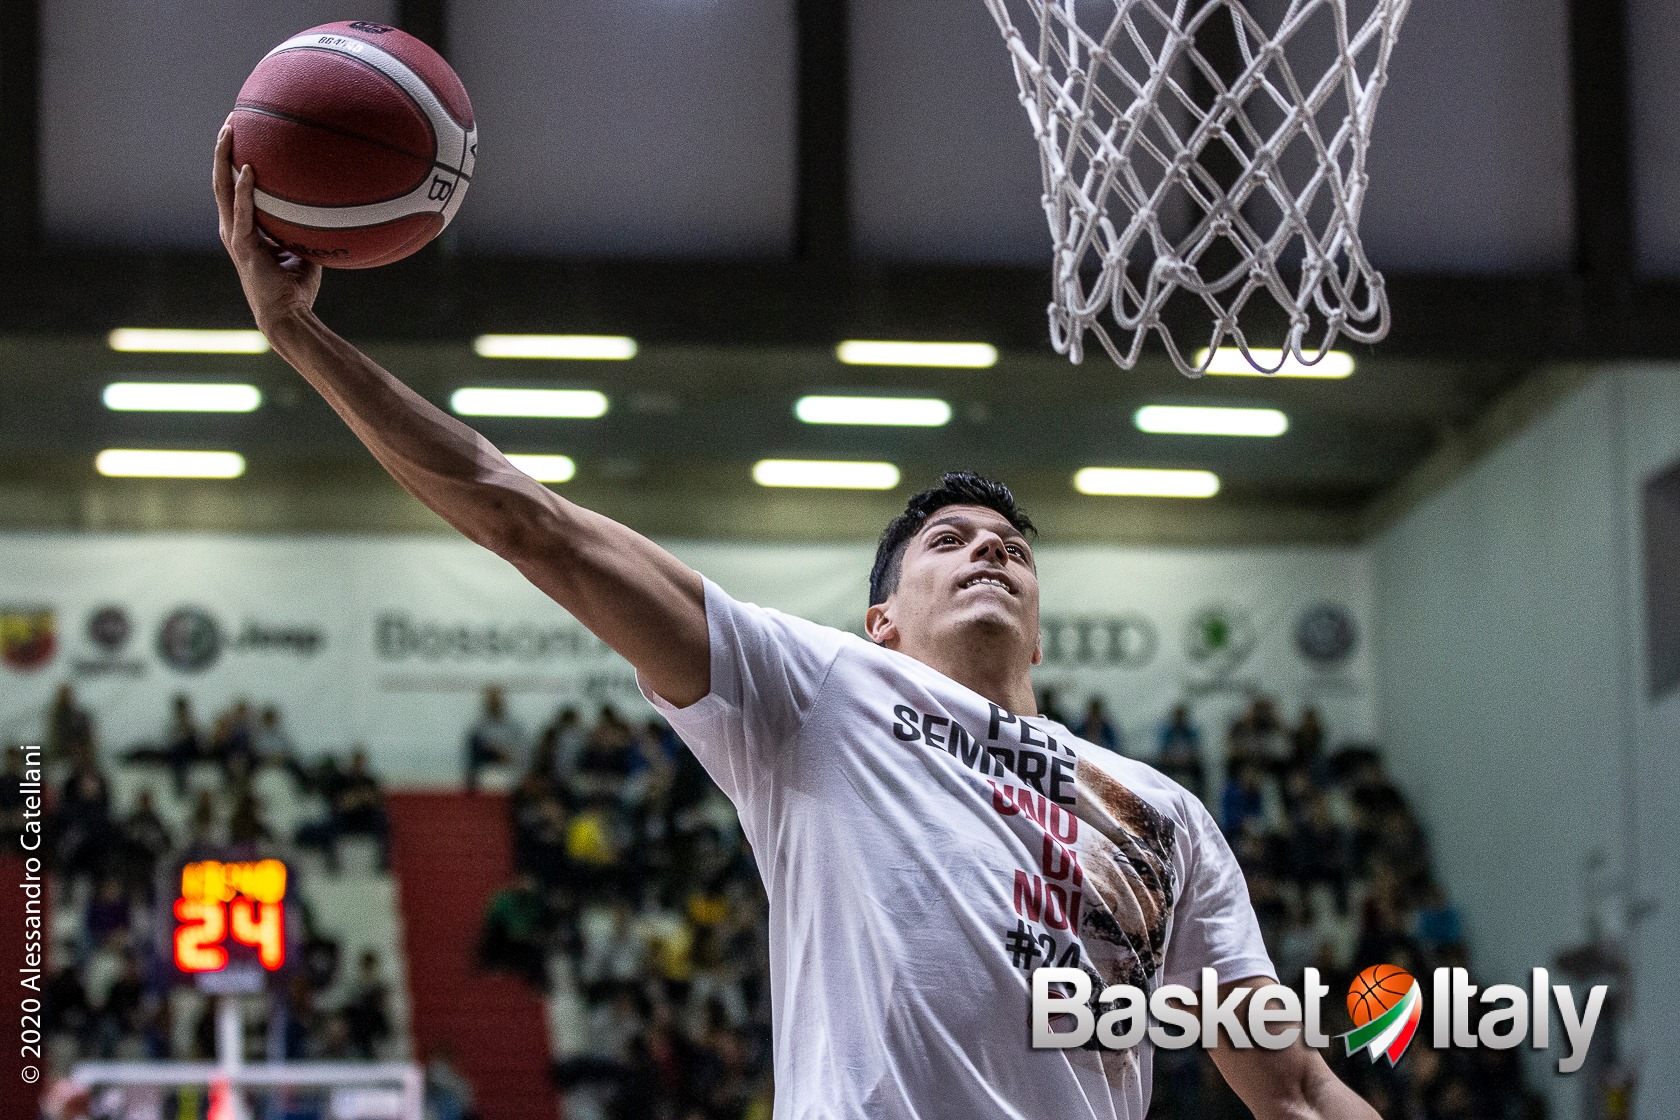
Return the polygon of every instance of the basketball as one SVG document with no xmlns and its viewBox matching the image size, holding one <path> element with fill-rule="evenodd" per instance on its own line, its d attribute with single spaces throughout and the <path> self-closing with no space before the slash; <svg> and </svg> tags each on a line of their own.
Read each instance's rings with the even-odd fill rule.
<svg viewBox="0 0 1680 1120">
<path fill-rule="evenodd" d="M 1416 981 L 1404 970 L 1390 964 L 1377 964 L 1369 967 L 1360 972 L 1350 986 L 1347 1003 L 1350 1016 L 1356 1027 L 1361 1027 L 1390 1009 L 1408 993 Z"/>
<path fill-rule="evenodd" d="M 477 133 L 469 97 L 453 69 L 424 42 L 394 27 L 362 21 L 327 23 L 291 37 L 266 55 L 241 87 L 232 118 L 235 167 L 249 164 L 256 173 L 255 218 L 263 231 L 290 250 L 330 268 L 369 268 L 397 261 L 421 249 L 444 229 L 461 206 L 475 163 Z"/>
</svg>

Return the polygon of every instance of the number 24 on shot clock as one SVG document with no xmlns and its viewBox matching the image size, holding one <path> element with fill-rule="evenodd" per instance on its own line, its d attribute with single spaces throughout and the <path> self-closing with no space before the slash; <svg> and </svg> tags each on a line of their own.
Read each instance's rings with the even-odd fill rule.
<svg viewBox="0 0 1680 1120">
<path fill-rule="evenodd" d="M 277 858 L 244 861 L 197 859 L 182 865 L 170 913 L 170 943 L 175 967 L 186 977 L 226 971 L 232 963 L 249 969 L 253 964 L 269 974 L 284 969 L 287 959 L 286 914 L 289 874 L 288 866 Z"/>
</svg>

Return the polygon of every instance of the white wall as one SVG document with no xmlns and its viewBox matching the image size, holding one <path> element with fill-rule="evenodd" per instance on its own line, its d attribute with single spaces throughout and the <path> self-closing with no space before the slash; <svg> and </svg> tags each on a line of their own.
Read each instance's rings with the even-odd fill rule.
<svg viewBox="0 0 1680 1120">
<path fill-rule="evenodd" d="M 1635 664 L 1633 727 L 1638 750 L 1634 784 L 1640 893 L 1658 906 L 1636 939 L 1638 985 L 1631 1036 L 1642 1059 L 1640 1120 L 1672 1116 L 1680 1109 L 1680 1074 L 1671 1058 L 1680 1042 L 1673 1009 L 1680 1006 L 1680 974 L 1672 965 L 1680 943 L 1680 691 L 1672 691 L 1658 703 L 1647 696 L 1642 648 Z M 1624 512 L 1631 519 L 1637 517 L 1638 484 L 1680 458 L 1680 370 L 1673 366 L 1640 366 L 1620 373 L 1626 415 Z M 1641 641 L 1644 628 L 1639 626 L 1634 640 Z"/>
<path fill-rule="evenodd" d="M 1672 368 L 1608 370 L 1372 541 L 1381 718 L 1392 764 L 1427 819 L 1446 886 L 1466 912 L 1475 973 L 1483 984 L 1518 979 L 1584 937 L 1583 865 L 1591 852 L 1603 851 L 1617 870 L 1637 864 L 1642 894 L 1663 897 L 1663 911 L 1642 929 L 1636 950 L 1638 1027 L 1631 1035 L 1646 1055 L 1640 1116 L 1672 1116 L 1680 1086 L 1666 1056 L 1680 1043 L 1680 1029 L 1666 1012 L 1680 997 L 1669 958 L 1680 943 L 1680 878 L 1673 869 L 1680 817 L 1680 704 L 1652 708 L 1644 698 L 1637 502 L 1639 481 L 1680 454 L 1680 378 Z M 1574 1116 L 1580 1084 L 1548 1083 L 1562 1117 Z M 1640 792 L 1633 808 L 1623 792 L 1630 783 Z M 1635 816 L 1644 823 L 1636 841 L 1629 827 Z"/>
</svg>

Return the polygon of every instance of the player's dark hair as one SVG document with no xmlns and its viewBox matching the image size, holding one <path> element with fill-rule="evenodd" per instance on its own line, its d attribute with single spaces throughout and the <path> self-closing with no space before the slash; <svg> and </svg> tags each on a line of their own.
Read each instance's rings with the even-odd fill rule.
<svg viewBox="0 0 1680 1120">
<path fill-rule="evenodd" d="M 882 533 L 870 577 L 869 606 L 881 604 L 896 589 L 906 546 L 933 513 L 948 506 L 961 505 L 979 506 L 1000 513 L 1022 536 L 1033 537 L 1037 531 L 1030 518 L 1017 504 L 1013 495 L 1006 485 L 971 471 L 950 471 L 943 474 L 938 486 L 921 491 L 910 498 L 904 511 L 893 519 Z"/>
</svg>

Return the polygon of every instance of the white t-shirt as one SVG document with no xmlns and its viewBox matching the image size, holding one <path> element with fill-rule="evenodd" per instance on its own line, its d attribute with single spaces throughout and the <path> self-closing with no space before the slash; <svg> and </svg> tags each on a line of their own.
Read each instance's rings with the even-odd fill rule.
<svg viewBox="0 0 1680 1120">
<path fill-rule="evenodd" d="M 1077 739 L 1063 725 L 1038 717 L 1017 718 L 924 664 L 846 633 L 732 599 L 707 580 L 705 594 L 711 649 L 711 693 L 682 710 L 649 694 L 736 806 L 768 891 L 777 1120 L 1023 1117 L 1143 1119 L 1150 1096 L 1150 1050 L 1032 1050 L 1029 1043 L 1031 969 L 1048 964 L 1077 964 L 1093 974 L 1096 991 L 1111 983 L 1198 985 L 1202 967 L 1216 968 L 1222 982 L 1273 974 L 1237 862 L 1197 798 L 1147 766 Z"/>
</svg>

